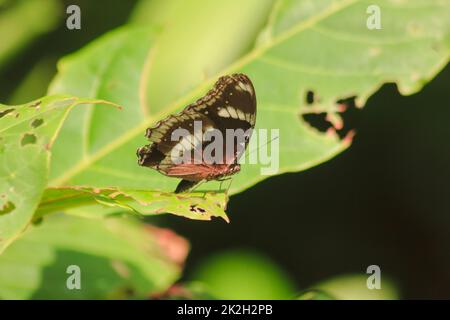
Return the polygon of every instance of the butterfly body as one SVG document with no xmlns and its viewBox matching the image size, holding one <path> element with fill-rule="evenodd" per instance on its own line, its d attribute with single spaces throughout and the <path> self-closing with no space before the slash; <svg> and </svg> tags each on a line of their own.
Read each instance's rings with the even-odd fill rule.
<svg viewBox="0 0 450 320">
<path fill-rule="evenodd" d="M 220 180 L 241 171 L 238 161 L 248 144 L 256 119 L 256 98 L 254 88 L 249 78 L 243 74 L 234 74 L 219 78 L 214 87 L 204 96 L 178 113 L 169 116 L 152 127 L 147 129 L 146 136 L 152 143 L 137 150 L 138 161 L 139 165 L 152 168 L 167 176 L 183 179 L 175 192 L 184 191 L 201 181 Z M 223 142 L 216 149 L 214 143 Z M 181 136 L 177 136 L 178 131 L 185 133 Z"/>
<path fill-rule="evenodd" d="M 220 180 L 231 175 L 235 174 L 240 171 L 240 164 L 217 164 L 213 165 L 207 164 L 182 164 L 172 168 L 168 170 L 167 175 L 168 176 L 180 178 L 190 181 L 196 182 L 201 181 Z"/>
</svg>

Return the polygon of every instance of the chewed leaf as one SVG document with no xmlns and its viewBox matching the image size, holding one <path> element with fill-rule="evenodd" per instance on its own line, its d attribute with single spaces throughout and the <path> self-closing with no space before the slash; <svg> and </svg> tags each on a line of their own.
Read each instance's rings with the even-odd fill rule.
<svg viewBox="0 0 450 320">
<path fill-rule="evenodd" d="M 127 26 L 108 34 L 61 61 L 59 71 L 50 88 L 50 92 L 69 92 L 73 94 L 116 101 L 126 106 L 122 115 L 112 115 L 101 110 L 78 109 L 71 113 L 54 150 L 55 165 L 51 169 L 51 186 L 79 185 L 173 191 L 178 181 L 164 176 L 155 171 L 136 166 L 135 150 L 146 143 L 144 136 L 145 129 L 186 106 L 205 94 L 219 77 L 237 72 L 247 74 L 254 85 L 257 99 L 256 129 L 252 137 L 258 157 L 255 165 L 248 160 L 233 180 L 230 193 L 239 192 L 272 175 L 308 169 L 337 155 L 351 144 L 353 132 L 341 114 L 345 107 L 342 102 L 351 99 L 359 107 L 386 82 L 395 82 L 402 94 L 411 94 L 418 91 L 444 67 L 449 57 L 450 3 L 442 0 L 412 1 L 379 0 L 375 3 L 382 8 L 382 28 L 374 31 L 367 27 L 367 8 L 374 3 L 370 0 L 300 1 L 241 1 L 238 11 L 233 1 L 218 1 L 206 7 L 203 1 L 183 2 L 158 35 L 152 30 Z M 268 157 L 264 157 L 264 143 L 273 137 L 277 129 L 280 136 L 267 149 Z M 323 117 L 325 127 L 314 125 L 315 113 Z M 205 185 L 208 190 L 215 190 L 213 182 Z M 217 19 L 218 11 L 227 19 Z M 69 142 L 73 142 L 70 151 L 65 147 Z"/>
<path fill-rule="evenodd" d="M 34 218 L 38 219 L 44 215 L 53 212 L 84 206 L 99 204 L 105 207 L 110 207 L 123 209 L 144 215 L 153 215 L 157 214 L 168 213 L 185 217 L 196 220 L 211 220 L 212 217 L 219 217 L 228 222 L 230 222 L 225 212 L 228 197 L 225 193 L 200 192 L 181 194 L 166 193 L 154 191 L 137 190 L 110 188 L 104 188 L 100 189 L 85 187 L 63 187 L 59 188 L 50 188 L 45 191 L 41 202 Z"/>
<path fill-rule="evenodd" d="M 80 99 L 75 97 L 58 95 L 45 97 L 33 102 L 16 106 L 10 106 L 0 105 L 0 252 L 22 232 L 30 221 L 39 202 L 47 182 L 50 149 L 63 122 L 71 108 L 78 104 L 89 103 L 107 103 L 99 100 Z"/>
</svg>

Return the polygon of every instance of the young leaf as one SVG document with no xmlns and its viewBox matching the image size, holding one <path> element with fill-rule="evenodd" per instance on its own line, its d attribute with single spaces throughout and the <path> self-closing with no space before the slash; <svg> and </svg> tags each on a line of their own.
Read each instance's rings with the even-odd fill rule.
<svg viewBox="0 0 450 320">
<path fill-rule="evenodd" d="M 130 219 L 110 219 L 102 220 L 86 219 L 62 215 L 49 217 L 42 225 L 34 226 L 20 239 L 12 244 L 0 257 L 0 299 L 104 299 L 147 298 L 152 294 L 164 291 L 179 277 L 180 270 L 188 251 L 187 241 L 168 230 L 143 225 Z"/>
<path fill-rule="evenodd" d="M 119 208 L 123 209 L 144 215 L 152 215 L 164 213 L 169 213 L 197 220 L 211 220 L 212 217 L 220 217 L 229 223 L 229 219 L 224 211 L 227 203 L 227 197 L 225 193 L 194 193 L 178 194 L 157 192 L 153 191 L 120 189 L 112 188 L 97 189 L 85 187 L 67 187 L 65 188 L 51 188 L 46 190 L 43 196 L 36 213 L 33 219 L 39 219 L 46 214 L 58 211 L 71 209 L 82 206 L 88 206 L 94 204 L 99 204 L 105 207 Z M 92 210 L 92 214 L 99 217 L 104 215 L 98 209 Z"/>
<path fill-rule="evenodd" d="M 58 96 L 48 96 L 41 99 L 24 105 L 12 106 L 0 105 L 0 252 L 22 232 L 29 222 L 39 202 L 47 183 L 50 149 L 63 122 L 72 107 L 85 103 L 107 103 L 103 101 L 81 99 L 73 97 L 60 95 Z"/>
<path fill-rule="evenodd" d="M 144 130 L 165 116 L 179 110 L 203 94 L 220 75 L 239 71 L 248 74 L 254 83 L 258 102 L 257 129 L 279 129 L 279 170 L 270 174 L 302 170 L 327 160 L 346 148 L 351 142 L 350 136 L 342 140 L 334 132 L 340 127 L 339 100 L 354 96 L 359 107 L 385 82 L 396 82 L 402 94 L 411 94 L 417 91 L 448 62 L 450 44 L 448 34 L 450 20 L 448 3 L 439 0 L 406 2 L 383 0 L 377 3 L 382 9 L 382 29 L 370 30 L 367 25 L 369 1 L 342 0 L 338 1 L 274 1 L 267 24 L 259 33 L 246 32 L 258 26 L 257 14 L 266 19 L 267 10 L 253 11 L 248 7 L 240 11 L 240 3 L 231 1 L 215 2 L 216 6 L 205 6 L 200 1 L 188 10 L 177 9 L 157 38 L 154 31 L 128 27 L 111 33 L 61 62 L 58 75 L 50 88 L 50 92 L 67 92 L 115 101 L 126 106 L 124 114 L 118 116 L 98 110 L 93 111 L 81 110 L 70 115 L 55 149 L 55 161 L 52 166 L 51 185 L 115 186 L 122 188 L 173 191 L 177 181 L 136 164 L 135 149 L 145 144 Z M 259 162 L 259 166 L 246 164 L 234 179 L 231 192 L 238 192 L 267 177 L 260 169 L 269 165 Z M 319 132 L 302 119 L 303 114 L 326 112 L 334 128 L 327 134 Z M 245 39 L 245 44 L 258 43 L 247 54 L 243 44 L 223 46 L 230 38 L 230 31 L 235 40 Z M 201 22 L 206 36 L 194 26 L 189 26 L 190 22 Z M 228 9 L 234 4 L 240 15 L 229 14 Z M 211 16 L 206 25 L 197 15 L 200 11 L 202 16 Z M 68 153 L 64 146 L 70 138 L 73 148 Z M 306 101 L 311 90 L 315 98 L 311 105 Z M 213 38 L 207 30 L 217 30 Z M 217 12 L 222 12 L 224 16 L 219 19 Z M 258 153 L 265 150 L 260 145 Z M 273 2 L 263 2 L 268 6 Z"/>
</svg>

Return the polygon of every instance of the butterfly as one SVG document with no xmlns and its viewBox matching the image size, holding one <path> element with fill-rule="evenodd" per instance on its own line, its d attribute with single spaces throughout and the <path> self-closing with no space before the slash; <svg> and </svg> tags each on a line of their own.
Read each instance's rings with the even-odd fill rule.
<svg viewBox="0 0 450 320">
<path fill-rule="evenodd" d="M 145 136 L 152 143 L 137 149 L 138 165 L 152 168 L 167 176 L 182 179 L 175 191 L 177 193 L 184 192 L 192 189 L 201 182 L 213 180 L 223 180 L 240 171 L 239 159 L 245 151 L 256 123 L 256 94 L 251 80 L 245 74 L 234 74 L 220 77 L 212 89 L 204 96 L 186 107 L 180 112 L 169 116 L 146 130 Z"/>
</svg>

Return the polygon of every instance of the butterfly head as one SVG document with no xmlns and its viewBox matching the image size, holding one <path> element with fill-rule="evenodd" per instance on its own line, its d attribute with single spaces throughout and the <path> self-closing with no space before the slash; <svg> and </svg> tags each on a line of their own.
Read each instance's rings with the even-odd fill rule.
<svg viewBox="0 0 450 320">
<path fill-rule="evenodd" d="M 146 155 L 148 152 L 148 146 L 145 146 L 138 149 L 137 149 L 138 163 L 139 165 L 143 165 L 145 161 Z"/>
<path fill-rule="evenodd" d="M 239 172 L 241 168 L 240 165 L 241 164 L 235 163 L 231 165 L 229 171 L 230 169 L 230 175 L 234 174 Z"/>
<path fill-rule="evenodd" d="M 225 172 L 224 171 L 224 176 L 230 176 L 235 174 L 239 172 L 241 168 L 239 163 L 234 163 L 230 165 L 229 165 Z"/>
</svg>

